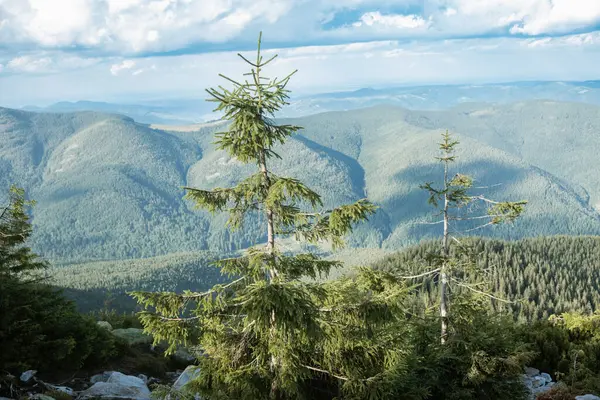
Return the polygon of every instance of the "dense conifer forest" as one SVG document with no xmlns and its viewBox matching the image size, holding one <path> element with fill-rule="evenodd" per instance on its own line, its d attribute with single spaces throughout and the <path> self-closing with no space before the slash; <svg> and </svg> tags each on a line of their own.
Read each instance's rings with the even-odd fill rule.
<svg viewBox="0 0 600 400">
<path fill-rule="evenodd" d="M 600 308 L 600 237 L 594 236 L 581 237 L 556 236 L 507 241 L 478 238 L 466 238 L 463 243 L 471 247 L 476 256 L 477 268 L 488 272 L 490 287 L 499 297 L 515 302 L 509 305 L 499 302 L 494 303 L 499 310 L 508 309 L 518 321 L 534 321 L 547 319 L 550 315 L 568 312 L 594 313 Z M 422 272 L 428 255 L 440 251 L 440 241 L 430 241 L 398 253 L 374 263 L 373 268 L 411 274 Z M 435 286 L 430 279 L 423 278 L 421 292 L 427 304 L 434 305 L 436 300 Z"/>
</svg>

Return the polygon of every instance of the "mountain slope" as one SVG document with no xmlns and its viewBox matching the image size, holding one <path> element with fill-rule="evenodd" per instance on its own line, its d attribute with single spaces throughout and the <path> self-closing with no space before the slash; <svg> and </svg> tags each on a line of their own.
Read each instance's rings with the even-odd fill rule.
<svg viewBox="0 0 600 400">
<path fill-rule="evenodd" d="M 595 178 L 596 152 L 599 147 L 600 107 L 580 104 L 537 101 L 504 105 L 470 104 L 443 111 L 412 111 L 388 105 L 346 112 L 331 112 L 293 120 L 294 124 L 305 128 L 285 144 L 275 149 L 283 159 L 270 161 L 274 173 L 297 177 L 322 194 L 327 208 L 368 197 L 381 207 L 378 212 L 349 238 L 350 245 L 391 250 L 439 234 L 439 226 L 424 224 L 433 220 L 433 211 L 426 203 L 426 193 L 417 186 L 428 181 L 439 182 L 442 167 L 435 160 L 440 133 L 449 127 L 461 142 L 456 170 L 474 175 L 477 186 L 489 187 L 481 192 L 498 200 L 529 200 L 528 212 L 513 226 L 482 230 L 481 234 L 506 238 L 558 234 L 600 234 L 600 216 L 595 207 L 600 199 L 600 182 Z M 25 187 L 38 204 L 34 212 L 34 249 L 50 259 L 63 262 L 149 257 L 172 253 L 207 250 L 226 253 L 265 240 L 262 216 L 250 216 L 246 229 L 231 234 L 225 226 L 226 216 L 194 210 L 191 203 L 182 200 L 184 186 L 207 188 L 231 186 L 254 171 L 254 166 L 243 165 L 213 147 L 214 133 L 227 127 L 223 122 L 185 127 L 151 127 L 122 116 L 90 112 L 76 113 L 35 113 L 0 108 L 0 189 L 14 182 Z M 474 226 L 466 224 L 454 226 L 458 231 L 468 230 Z"/>
<path fill-rule="evenodd" d="M 527 160 L 501 144 L 502 136 L 492 135 L 491 128 L 503 126 L 499 120 L 487 127 L 486 136 L 463 120 L 461 108 L 444 112 L 416 112 L 390 106 L 380 106 L 351 112 L 334 112 L 320 115 L 294 122 L 307 128 L 300 133 L 315 141 L 322 141 L 337 150 L 355 156 L 365 171 L 366 189 L 370 199 L 381 205 L 389 224 L 394 227 L 393 233 L 383 241 L 385 247 L 394 248 L 433 234 L 437 228 L 422 223 L 433 212 L 426 202 L 426 193 L 418 189 L 419 184 L 430 181 L 436 182 L 441 179 L 442 167 L 434 161 L 440 136 L 444 126 L 457 127 L 452 130 L 460 141 L 456 170 L 473 175 L 477 186 L 491 186 L 490 190 L 482 190 L 487 196 L 502 200 L 528 199 L 530 203 L 524 218 L 512 227 L 498 227 L 487 233 L 509 238 L 540 234 L 574 233 L 581 234 L 598 234 L 599 216 L 586 192 L 594 193 L 600 188 L 590 180 L 578 180 L 576 175 L 567 181 L 535 165 L 543 165 L 560 172 L 554 165 L 559 163 L 568 164 L 570 169 L 591 170 L 585 165 L 594 161 L 594 149 L 580 144 L 576 149 L 578 156 L 574 161 L 571 153 L 562 154 L 558 149 L 554 149 L 555 164 L 546 163 L 546 154 L 529 153 Z M 570 139 L 563 136 L 564 128 L 556 124 L 554 131 L 544 130 L 546 136 L 556 137 L 557 145 Z M 591 121 L 581 119 L 578 123 L 569 127 L 576 132 Z M 506 111 L 497 113 L 514 122 L 515 116 Z M 530 102 L 527 107 L 535 110 L 540 107 L 540 102 Z M 359 142 L 351 137 L 360 134 L 360 148 L 351 145 Z M 555 110 L 548 106 L 545 114 L 555 116 Z M 465 230 L 472 227 L 463 223 L 456 229 Z M 579 109 L 587 106 L 564 104 Z M 548 141 L 540 133 L 537 140 Z M 585 190 L 579 183 L 587 185 Z"/>
</svg>

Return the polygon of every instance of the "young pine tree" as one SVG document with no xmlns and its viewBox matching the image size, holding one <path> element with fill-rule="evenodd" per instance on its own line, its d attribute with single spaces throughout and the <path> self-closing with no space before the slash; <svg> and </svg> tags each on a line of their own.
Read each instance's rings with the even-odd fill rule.
<svg viewBox="0 0 600 400">
<path fill-rule="evenodd" d="M 440 209 L 442 220 L 436 223 L 443 223 L 442 250 L 440 255 L 433 255 L 431 259 L 437 268 L 431 272 L 439 275 L 440 307 L 441 331 L 440 340 L 443 345 L 448 337 L 449 289 L 452 284 L 485 295 L 486 293 L 476 288 L 481 284 L 469 283 L 462 279 L 466 274 L 476 274 L 469 249 L 461 243 L 459 239 L 452 234 L 450 224 L 454 221 L 482 221 L 472 230 L 507 222 L 512 222 L 522 214 L 526 201 L 510 202 L 498 202 L 487 198 L 482 195 L 470 194 L 473 187 L 473 179 L 466 175 L 457 173 L 451 177 L 450 170 L 450 164 L 456 160 L 455 149 L 459 142 L 453 139 L 447 130 L 442 136 L 442 142 L 438 145 L 443 154 L 437 158 L 444 166 L 442 186 L 436 189 L 430 181 L 420 187 L 429 192 L 428 203 Z M 470 215 L 458 212 L 478 202 L 483 204 L 486 212 L 481 215 Z M 454 241 L 464 257 L 452 258 L 450 254 L 450 240 Z"/>
<path fill-rule="evenodd" d="M 239 161 L 256 165 L 256 173 L 244 179 L 236 187 L 207 190 L 187 187 L 187 198 L 195 202 L 198 207 L 213 212 L 228 211 L 228 225 L 233 229 L 239 229 L 250 212 L 264 215 L 266 244 L 250 248 L 242 257 L 222 260 L 215 264 L 234 279 L 228 284 L 215 286 L 205 293 L 133 293 L 139 302 L 155 310 L 141 313 L 141 320 L 147 332 L 152 333 L 156 342 L 166 340 L 170 345 L 168 352 L 174 351 L 179 344 L 195 344 L 201 353 L 202 372 L 196 383 L 201 394 L 212 399 L 299 398 L 307 382 L 327 372 L 311 364 L 328 334 L 321 321 L 338 309 L 322 309 L 329 295 L 326 285 L 311 283 L 301 278 L 314 278 L 338 266 L 339 262 L 322 260 L 312 254 L 287 255 L 279 250 L 278 237 L 293 235 L 298 239 L 311 242 L 330 241 L 335 247 L 343 244 L 342 237 L 351 231 L 353 224 L 365 220 L 376 208 L 365 199 L 324 212 L 320 196 L 297 179 L 276 175 L 270 168 L 270 159 L 278 156 L 272 149 L 276 143 L 282 144 L 301 127 L 289 125 L 277 125 L 272 118 L 275 112 L 285 105 L 289 93 L 286 87 L 293 73 L 282 79 L 266 79 L 262 71 L 276 56 L 265 61 L 261 54 L 259 36 L 257 57 L 253 62 L 239 55 L 251 68 L 246 80 L 239 81 L 223 76 L 234 88 L 209 89 L 208 93 L 230 123 L 227 131 L 217 134 L 217 146 Z"/>
</svg>

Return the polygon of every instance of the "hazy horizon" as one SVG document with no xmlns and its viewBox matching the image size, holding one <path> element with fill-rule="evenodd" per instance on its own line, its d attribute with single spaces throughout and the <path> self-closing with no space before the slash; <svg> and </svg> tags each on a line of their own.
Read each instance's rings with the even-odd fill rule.
<svg viewBox="0 0 600 400">
<path fill-rule="evenodd" d="M 219 72 L 236 78 L 245 70 L 236 53 L 253 55 L 259 31 L 263 31 L 263 46 L 265 57 L 276 53 L 280 56 L 268 67 L 267 74 L 280 76 L 299 69 L 289 87 L 296 96 L 385 85 L 473 84 L 538 80 L 561 81 L 578 81 L 598 79 L 597 66 L 600 62 L 600 3 L 583 0 L 496 0 L 483 3 L 478 0 L 358 0 L 338 1 L 244 0 L 196 2 L 179 0 L 0 0 L 0 39 L 3 51 L 0 55 L 0 105 L 11 107 L 49 104 L 59 101 L 86 100 L 129 103 L 152 97 L 202 97 L 205 88 L 220 84 Z"/>
</svg>

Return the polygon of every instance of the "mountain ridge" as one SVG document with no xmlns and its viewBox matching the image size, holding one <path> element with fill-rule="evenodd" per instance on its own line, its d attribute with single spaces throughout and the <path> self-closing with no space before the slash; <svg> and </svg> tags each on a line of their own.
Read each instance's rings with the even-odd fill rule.
<svg viewBox="0 0 600 400">
<path fill-rule="evenodd" d="M 600 234 L 600 215 L 594 206 L 600 199 L 600 184 L 585 167 L 594 161 L 593 145 L 600 142 L 593 134 L 600 125 L 600 106 L 534 101 L 499 105 L 461 105 L 445 111 L 411 110 L 392 105 L 382 105 L 348 112 L 332 111 L 298 119 L 278 119 L 304 127 L 284 146 L 275 147 L 284 160 L 272 160 L 274 173 L 298 177 L 323 195 L 325 208 L 355 201 L 366 196 L 382 207 L 368 222 L 357 227 L 348 244 L 354 247 L 396 249 L 436 235 L 436 227 L 426 225 L 434 211 L 426 204 L 426 194 L 417 187 L 424 182 L 438 180 L 441 169 L 434 160 L 440 133 L 448 126 L 461 142 L 456 169 L 474 176 L 479 186 L 490 186 L 489 195 L 502 200 L 530 200 L 530 205 L 523 219 L 513 227 L 497 228 L 481 233 L 508 239 L 547 234 Z M 243 165 L 213 147 L 214 133 L 225 128 L 225 122 L 179 127 L 144 125 L 128 117 L 93 112 L 57 113 L 38 113 L 0 108 L 0 186 L 5 188 L 13 182 L 25 187 L 38 204 L 34 212 L 34 250 L 59 263 L 153 257 L 179 252 L 211 250 L 226 253 L 264 241 L 259 214 L 249 217 L 247 228 L 234 234 L 225 228 L 226 216 L 197 211 L 183 199 L 183 186 L 209 188 L 231 186 L 252 171 L 253 166 Z M 548 147 L 548 155 L 536 150 L 541 146 Z M 456 229 L 471 229 L 466 225 Z"/>
</svg>

